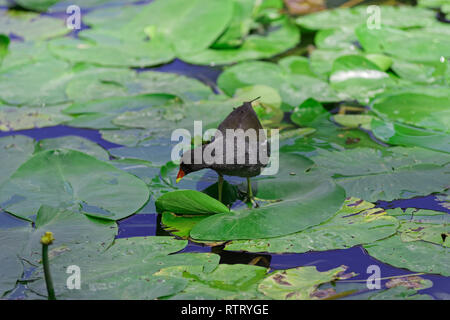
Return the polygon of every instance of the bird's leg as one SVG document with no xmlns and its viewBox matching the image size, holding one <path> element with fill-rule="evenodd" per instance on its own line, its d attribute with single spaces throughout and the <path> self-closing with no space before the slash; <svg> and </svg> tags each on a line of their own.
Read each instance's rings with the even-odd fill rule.
<svg viewBox="0 0 450 320">
<path fill-rule="evenodd" d="M 249 177 L 247 177 L 247 200 L 250 206 L 258 208 L 259 206 L 257 202 L 255 200 L 253 196 L 252 188 L 251 186 L 251 182 Z"/>
<path fill-rule="evenodd" d="M 222 196 L 223 182 L 224 180 L 222 175 L 220 174 L 219 173 L 218 180 L 218 198 L 219 202 L 222 202 Z"/>
</svg>

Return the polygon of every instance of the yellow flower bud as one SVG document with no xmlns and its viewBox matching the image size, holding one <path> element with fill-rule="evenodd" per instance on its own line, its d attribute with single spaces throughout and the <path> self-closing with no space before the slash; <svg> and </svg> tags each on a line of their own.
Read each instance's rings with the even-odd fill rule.
<svg viewBox="0 0 450 320">
<path fill-rule="evenodd" d="M 53 233 L 51 232 L 46 232 L 41 238 L 41 240 L 40 240 L 42 244 L 47 245 L 48 245 L 52 244 L 53 240 L 55 240 L 54 236 L 53 238 Z"/>
</svg>

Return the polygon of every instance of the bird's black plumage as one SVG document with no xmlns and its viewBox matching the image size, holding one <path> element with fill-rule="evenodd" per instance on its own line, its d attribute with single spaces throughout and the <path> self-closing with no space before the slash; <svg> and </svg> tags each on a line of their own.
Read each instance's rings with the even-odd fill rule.
<svg viewBox="0 0 450 320">
<path fill-rule="evenodd" d="M 249 101 L 234 109 L 218 127 L 218 131 L 211 142 L 188 151 L 184 153 L 181 159 L 180 168 L 184 175 L 189 173 L 207 168 L 214 170 L 221 175 L 227 175 L 245 177 L 253 177 L 259 175 L 261 171 L 267 164 L 270 153 L 270 146 L 264 131 L 260 132 L 263 128 L 252 106 L 252 101 Z M 252 140 L 246 139 L 245 144 L 244 154 L 238 149 L 236 137 L 232 142 L 229 135 L 227 139 L 227 129 L 236 130 L 242 129 L 246 133 L 249 129 L 253 129 L 257 138 Z M 205 158 L 199 159 L 196 155 L 196 148 L 201 149 L 202 155 L 204 150 L 216 146 L 221 142 L 223 152 L 222 161 L 217 161 L 213 163 L 205 163 Z M 234 160 L 232 164 L 227 161 L 227 144 L 233 147 L 233 152 Z M 237 163 L 239 155 L 241 158 L 241 163 Z M 267 157 L 260 157 L 261 154 Z"/>
</svg>

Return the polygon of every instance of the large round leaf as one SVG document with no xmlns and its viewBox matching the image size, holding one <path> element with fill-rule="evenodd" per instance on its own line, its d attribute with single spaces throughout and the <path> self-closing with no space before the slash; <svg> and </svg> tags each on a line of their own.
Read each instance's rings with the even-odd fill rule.
<svg viewBox="0 0 450 320">
<path fill-rule="evenodd" d="M 395 233 L 399 224 L 396 219 L 385 215 L 386 213 L 382 209 L 374 208 L 373 204 L 354 198 L 346 200 L 345 206 L 331 219 L 324 223 L 290 235 L 268 239 L 257 239 L 242 241 L 233 241 L 226 245 L 226 250 L 243 250 L 251 252 L 296 253 L 301 253 L 309 251 L 320 251 L 349 248 L 355 245 L 372 242 L 389 236 Z"/>
<path fill-rule="evenodd" d="M 345 198 L 345 192 L 326 176 L 306 174 L 303 172 L 313 163 L 303 156 L 280 154 L 280 171 L 274 176 L 263 176 L 257 179 L 253 179 L 254 186 L 256 186 L 256 197 L 270 201 L 270 203 L 254 209 L 246 209 L 233 212 L 213 215 L 198 223 L 191 231 L 191 238 L 202 240 L 224 240 L 274 237 L 296 232 L 321 223 L 334 215 L 342 205 Z"/>
<path fill-rule="evenodd" d="M 57 298 L 70 299 L 151 299 L 174 294 L 186 287 L 186 282 L 179 279 L 151 276 L 156 272 L 165 267 L 186 265 L 193 266 L 199 266 L 207 272 L 211 271 L 216 268 L 219 261 L 219 256 L 211 253 L 190 253 L 170 254 L 182 250 L 188 243 L 184 240 L 176 240 L 170 237 L 136 237 L 116 240 L 113 245 L 108 248 L 104 246 L 94 246 L 78 247 L 74 250 L 63 253 L 50 261 L 55 291 Z M 77 290 L 70 290 L 67 286 L 68 275 L 66 271 L 69 265 L 75 265 L 80 268 L 81 278 L 81 288 Z M 31 277 L 39 279 L 29 284 L 30 289 L 42 295 L 46 296 L 46 288 L 42 268 L 38 268 Z"/>
<path fill-rule="evenodd" d="M 423 241 L 402 242 L 400 235 L 395 235 L 386 239 L 378 241 L 372 244 L 365 245 L 364 247 L 370 255 L 379 260 L 400 268 L 405 268 L 414 272 L 420 272 L 440 274 L 446 276 L 450 276 L 450 272 L 448 267 L 450 264 L 450 249 L 441 245 Z"/>
<path fill-rule="evenodd" d="M 385 151 L 363 148 L 334 152 L 320 150 L 319 155 L 313 158 L 317 165 L 319 170 L 334 174 L 335 181 L 345 189 L 348 195 L 358 197 L 368 201 L 386 200 L 390 201 L 395 199 L 428 194 L 441 191 L 448 187 L 448 181 L 450 156 L 444 153 L 420 148 L 406 148 L 396 147 Z"/>
<path fill-rule="evenodd" d="M 40 152 L 22 165 L 4 184 L 0 190 L 0 206 L 6 211 L 23 218 L 30 220 L 37 212 L 40 206 L 44 204 L 56 207 L 73 207 L 88 214 L 112 220 L 120 219 L 132 214 L 145 204 L 149 196 L 149 190 L 143 181 L 108 164 L 83 153 L 72 150 L 59 149 Z"/>
</svg>

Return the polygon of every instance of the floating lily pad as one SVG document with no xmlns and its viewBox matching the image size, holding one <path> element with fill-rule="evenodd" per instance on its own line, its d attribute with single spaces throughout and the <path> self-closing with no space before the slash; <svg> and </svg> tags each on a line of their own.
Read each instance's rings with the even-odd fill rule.
<svg viewBox="0 0 450 320">
<path fill-rule="evenodd" d="M 0 186 L 25 162 L 31 157 L 33 153 L 35 148 L 34 144 L 34 140 L 28 137 L 20 135 L 15 136 L 9 136 L 0 138 L 0 163 L 3 163 L 0 167 Z"/>
<path fill-rule="evenodd" d="M 247 62 L 238 64 L 227 69 L 218 77 L 218 85 L 223 91 L 229 95 L 234 95 L 235 91 L 239 88 L 257 84 L 269 86 L 277 90 L 282 98 L 283 102 L 292 108 L 299 105 L 308 98 L 313 98 L 321 102 L 329 102 L 343 100 L 330 87 L 328 83 L 314 76 L 310 70 L 300 69 L 293 66 L 291 61 L 284 66 L 288 66 L 286 70 L 275 64 L 267 62 L 257 61 L 259 62 Z"/>
<path fill-rule="evenodd" d="M 0 98 L 5 102 L 9 104 L 19 105 L 23 104 L 40 106 L 49 104 L 64 103 L 67 99 L 64 93 L 64 88 L 69 78 L 69 65 L 65 62 L 53 59 L 42 61 L 38 61 L 8 69 L 4 71 L 0 72 Z M 17 85 L 19 83 L 22 85 Z"/>
<path fill-rule="evenodd" d="M 159 213 L 166 212 L 169 212 L 177 214 L 209 214 L 228 213 L 229 209 L 225 205 L 211 197 L 201 192 L 193 190 L 179 190 L 167 193 L 156 200 L 156 207 Z"/>
<path fill-rule="evenodd" d="M 210 46 L 222 33 L 230 22 L 233 11 L 233 5 L 232 1 L 211 0 L 194 0 L 187 3 L 181 0 L 169 0 L 165 1 L 155 1 L 141 10 L 140 17 L 144 17 L 149 25 L 150 29 L 163 35 L 174 47 L 178 55 L 182 55 L 200 51 Z"/>
<path fill-rule="evenodd" d="M 70 116 L 62 114 L 61 111 L 68 106 L 66 105 L 62 105 L 58 106 L 38 107 L 31 108 L 25 107 L 0 106 L 0 131 L 8 131 L 30 129 L 57 125 L 72 119 Z"/>
<path fill-rule="evenodd" d="M 109 35 L 95 34 L 89 30 L 79 33 L 79 39 L 65 38 L 56 39 L 49 42 L 49 50 L 54 54 L 60 58 L 74 63 L 79 62 L 85 62 L 105 66 L 113 66 L 146 67 L 170 62 L 175 56 L 169 43 L 161 36 L 152 38 L 151 41 L 126 41 Z"/>
<path fill-rule="evenodd" d="M 330 77 L 330 83 L 334 89 L 347 95 L 359 101 L 368 102 L 368 99 L 379 93 L 383 92 L 386 87 L 392 85 L 392 81 L 387 73 L 383 72 L 376 64 L 361 56 L 357 55 L 346 55 L 338 58 L 334 61 Z"/>
<path fill-rule="evenodd" d="M 259 7 L 254 0 L 232 0 L 233 7 L 233 11 L 232 17 L 226 29 L 223 33 L 214 43 L 211 47 L 218 49 L 223 49 L 236 47 L 242 44 L 244 40 L 245 36 L 247 36 L 250 31 L 253 20 L 252 13 Z"/>
<path fill-rule="evenodd" d="M 433 150 L 450 153 L 450 136 L 445 133 L 427 130 L 406 125 L 400 123 L 384 121 L 376 119 L 373 119 L 371 123 L 371 128 L 374 136 L 384 142 L 395 145 L 410 146 L 417 146 Z"/>
<path fill-rule="evenodd" d="M 281 20 L 273 23 L 265 35 L 253 34 L 248 36 L 240 47 L 223 50 L 209 48 L 203 51 L 194 52 L 180 55 L 180 58 L 188 63 L 204 65 L 222 65 L 249 60 L 269 58 L 294 47 L 300 40 L 300 34 L 298 29 L 286 17 Z"/>
<path fill-rule="evenodd" d="M 178 266 L 165 268 L 159 271 L 156 275 L 188 279 L 188 284 L 184 290 L 177 294 L 169 298 L 172 299 L 193 300 L 216 299 L 223 299 L 227 300 L 234 299 L 258 299 L 265 298 L 258 291 L 258 284 L 266 275 L 267 269 L 262 267 L 250 265 L 236 264 L 231 265 L 227 264 L 220 264 L 211 272 L 204 272 L 200 266 Z"/>
<path fill-rule="evenodd" d="M 373 101 L 371 105 L 372 110 L 382 117 L 394 121 L 435 131 L 450 132 L 450 114 L 448 97 L 434 96 L 410 92 L 412 93 L 401 93 L 394 95 L 387 95 Z"/>
<path fill-rule="evenodd" d="M 403 242 L 400 235 L 395 235 L 386 239 L 378 241 L 372 244 L 364 245 L 364 247 L 371 256 L 383 262 L 399 268 L 405 268 L 414 272 L 421 272 L 439 274 L 446 276 L 450 275 L 448 267 L 450 263 L 450 249 L 440 245 L 423 241 Z"/>
<path fill-rule="evenodd" d="M 8 51 L 8 48 L 10 41 L 9 37 L 5 35 L 1 34 L 0 35 L 0 67 L 2 64 L 2 62 Z"/>
<path fill-rule="evenodd" d="M 0 270 L 0 298 L 7 292 L 15 288 L 17 280 L 21 278 L 23 271 L 23 266 L 20 257 L 20 253 L 25 245 L 32 231 L 31 227 L 24 227 L 5 229 L 0 228 L 0 240 L 2 244 L 2 249 L 0 252 L 0 256 L 2 263 L 2 267 Z"/>
<path fill-rule="evenodd" d="M 354 8 L 343 8 L 328 10 L 310 14 L 306 16 L 302 16 L 296 19 L 297 24 L 305 28 L 313 30 L 317 30 L 338 28 L 343 26 L 350 27 L 354 27 L 367 22 L 370 18 L 374 16 L 375 11 L 370 11 L 367 6 L 359 6 Z M 379 11 L 381 23 L 388 26 L 402 28 L 421 27 L 431 25 L 434 19 L 434 12 L 426 9 L 416 7 L 402 6 L 395 7 L 393 6 L 376 6 Z"/>
<path fill-rule="evenodd" d="M 309 124 L 315 120 L 315 119 L 321 115 L 327 114 L 327 112 L 319 102 L 311 98 L 309 98 L 303 102 L 300 106 L 296 107 L 291 115 L 291 120 L 300 126 L 304 126 Z"/>
<path fill-rule="evenodd" d="M 345 197 L 343 190 L 335 185 L 328 177 L 319 175 L 311 176 L 303 172 L 311 165 L 311 161 L 301 156 L 280 154 L 280 170 L 275 176 L 262 176 L 251 180 L 256 188 L 255 196 L 269 203 L 255 209 L 246 209 L 213 215 L 195 225 L 191 232 L 191 237 L 200 240 L 221 240 L 244 239 L 274 237 L 297 232 L 318 224 L 332 217 L 340 209 Z M 289 224 L 284 223 L 289 220 Z"/>
<path fill-rule="evenodd" d="M 140 110 L 154 106 L 161 106 L 166 104 L 170 101 L 175 98 L 173 95 L 157 94 L 149 94 L 147 95 L 142 95 L 122 97 L 116 97 L 108 98 L 81 103 L 75 103 L 63 110 L 65 111 L 63 112 L 76 118 L 69 122 L 68 125 L 78 127 L 84 127 L 98 129 L 112 129 L 119 128 L 118 126 L 113 124 L 112 120 L 123 112 Z"/>
<path fill-rule="evenodd" d="M 77 211 L 81 210 L 87 214 L 111 220 L 121 219 L 132 214 L 145 204 L 149 196 L 148 188 L 141 180 L 118 169 L 109 164 L 77 151 L 60 149 L 40 152 L 21 165 L 13 175 L 3 184 L 0 199 L 1 207 L 6 211 L 28 220 L 37 213 L 40 206 L 44 204 L 51 206 L 71 208 Z"/>
<path fill-rule="evenodd" d="M 71 31 L 66 26 L 63 19 L 59 19 L 48 16 L 41 16 L 38 14 L 31 12 L 11 10 L 0 10 L 0 30 L 7 35 L 13 34 L 22 38 L 25 40 L 42 40 L 66 34 Z"/>
<path fill-rule="evenodd" d="M 281 237 L 268 239 L 258 239 L 242 241 L 233 241 L 227 244 L 225 250 L 242 250 L 252 252 L 293 253 L 301 253 L 309 251 L 321 251 L 348 248 L 359 244 L 372 242 L 389 236 L 395 233 L 399 225 L 395 218 L 386 216 L 386 212 L 381 209 L 374 208 L 373 204 L 356 198 L 352 198 L 346 201 L 342 209 L 332 218 L 326 222 L 317 226 L 312 227 L 300 232 Z"/>
<path fill-rule="evenodd" d="M 447 154 L 420 148 L 402 148 L 398 147 L 385 151 L 363 148 L 341 151 L 332 151 L 320 150 L 319 155 L 313 158 L 319 169 L 334 173 L 335 181 L 345 189 L 348 195 L 358 197 L 368 201 L 387 200 L 423 195 L 441 191 L 448 187 L 449 162 L 450 158 Z"/>
<path fill-rule="evenodd" d="M 85 153 L 100 160 L 109 160 L 109 153 L 97 144 L 89 140 L 76 136 L 66 136 L 64 137 L 45 139 L 38 142 L 38 147 L 39 151 L 45 150 L 49 150 L 62 148 L 66 149 L 75 150 Z"/>
<path fill-rule="evenodd" d="M 307 266 L 298 268 L 276 271 L 274 272 L 260 283 L 258 289 L 267 296 L 273 299 L 282 300 L 306 300 L 317 299 L 315 293 L 319 285 L 339 279 L 339 275 L 345 272 L 347 268 L 343 266 L 323 272 L 318 272 L 315 266 Z"/>
<path fill-rule="evenodd" d="M 442 57 L 448 57 L 450 54 L 450 44 L 445 40 L 449 36 L 441 32 L 427 32 L 411 30 L 405 31 L 384 26 L 379 29 L 369 29 L 365 24 L 355 29 L 358 39 L 365 51 L 372 53 L 383 53 L 409 61 L 422 62 L 439 62 Z"/>
<path fill-rule="evenodd" d="M 168 237 L 139 237 L 126 239 L 117 239 L 112 246 L 106 249 L 102 246 L 98 247 L 78 248 L 72 252 L 68 252 L 51 260 L 52 276 L 55 287 L 56 298 L 73 299 L 153 299 L 163 296 L 172 295 L 186 287 L 186 281 L 164 277 L 155 277 L 151 275 L 164 267 L 184 265 L 200 266 L 206 270 L 213 270 L 218 264 L 219 256 L 208 253 L 188 253 L 169 255 L 182 249 L 187 245 L 187 241 L 178 240 Z M 69 290 L 66 284 L 68 275 L 66 271 L 69 265 L 79 265 L 82 277 L 80 290 Z M 40 279 L 31 283 L 29 288 L 45 296 L 45 283 L 42 278 L 42 269 L 39 269 L 32 275 Z"/>
</svg>

